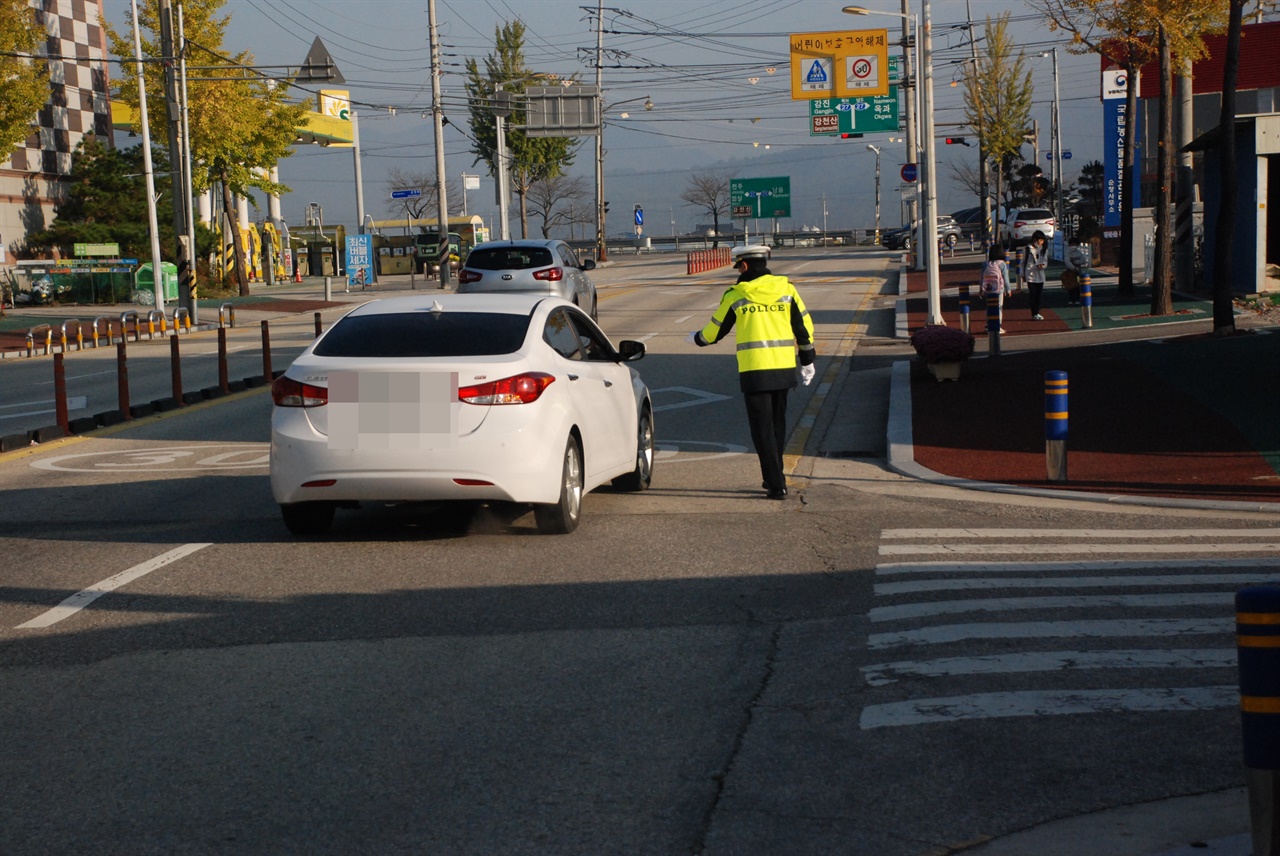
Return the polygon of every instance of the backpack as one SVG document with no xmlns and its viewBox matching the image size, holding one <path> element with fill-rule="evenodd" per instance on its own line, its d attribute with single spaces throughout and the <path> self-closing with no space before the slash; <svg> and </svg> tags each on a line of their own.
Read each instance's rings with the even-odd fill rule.
<svg viewBox="0 0 1280 856">
<path fill-rule="evenodd" d="M 1006 286 L 1005 276 L 1001 265 L 995 261 L 987 261 L 984 266 L 982 273 L 980 289 L 984 295 L 1002 293 Z"/>
</svg>

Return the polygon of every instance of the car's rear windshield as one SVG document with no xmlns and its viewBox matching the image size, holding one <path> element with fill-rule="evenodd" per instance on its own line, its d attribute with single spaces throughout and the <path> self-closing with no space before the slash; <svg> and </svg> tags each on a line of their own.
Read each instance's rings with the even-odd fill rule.
<svg viewBox="0 0 1280 856">
<path fill-rule="evenodd" d="M 1018 218 L 1025 220 L 1046 220 L 1051 218 L 1050 212 L 1046 209 L 1025 209 L 1018 212 Z"/>
<path fill-rule="evenodd" d="M 477 270 L 497 271 L 502 270 L 522 270 L 543 268 L 551 266 L 555 263 L 550 249 L 545 247 L 501 247 L 497 248 L 474 249 L 469 255 L 466 262 L 466 267 Z"/>
<path fill-rule="evenodd" d="M 316 346 L 313 353 L 317 356 L 386 358 L 407 357 L 463 357 L 508 354 L 517 351 L 524 341 L 529 322 L 529 316 L 498 313 L 464 312 L 433 312 L 425 309 L 420 312 L 348 316 L 338 321 Z"/>
</svg>

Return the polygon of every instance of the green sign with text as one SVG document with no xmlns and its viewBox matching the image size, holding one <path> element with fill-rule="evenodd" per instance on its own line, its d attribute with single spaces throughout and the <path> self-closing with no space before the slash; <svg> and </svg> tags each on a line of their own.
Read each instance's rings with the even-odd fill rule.
<svg viewBox="0 0 1280 856">
<path fill-rule="evenodd" d="M 735 219 L 791 217 L 790 190 L 790 176 L 760 178 L 735 178 L 730 180 L 730 194 L 731 216 Z"/>
</svg>

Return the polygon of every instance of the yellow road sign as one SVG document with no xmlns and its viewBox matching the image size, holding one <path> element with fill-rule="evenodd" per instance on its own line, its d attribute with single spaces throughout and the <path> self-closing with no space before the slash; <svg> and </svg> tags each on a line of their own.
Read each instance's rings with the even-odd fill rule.
<svg viewBox="0 0 1280 856">
<path fill-rule="evenodd" d="M 793 100 L 864 97 L 889 94 L 888 36 L 886 29 L 875 30 L 790 34 L 791 87 Z"/>
</svg>

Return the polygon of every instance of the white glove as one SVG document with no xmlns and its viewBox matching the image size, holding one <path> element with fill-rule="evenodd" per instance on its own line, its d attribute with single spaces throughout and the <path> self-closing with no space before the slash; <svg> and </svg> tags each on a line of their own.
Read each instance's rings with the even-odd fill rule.
<svg viewBox="0 0 1280 856">
<path fill-rule="evenodd" d="M 697 343 L 696 339 L 698 331 L 694 331 L 689 333 L 686 337 L 684 341 L 690 344 L 696 345 Z"/>
<path fill-rule="evenodd" d="M 816 372 L 815 365 L 812 364 L 808 365 L 800 366 L 800 373 L 802 384 L 806 386 L 809 385 L 815 376 Z"/>
</svg>

